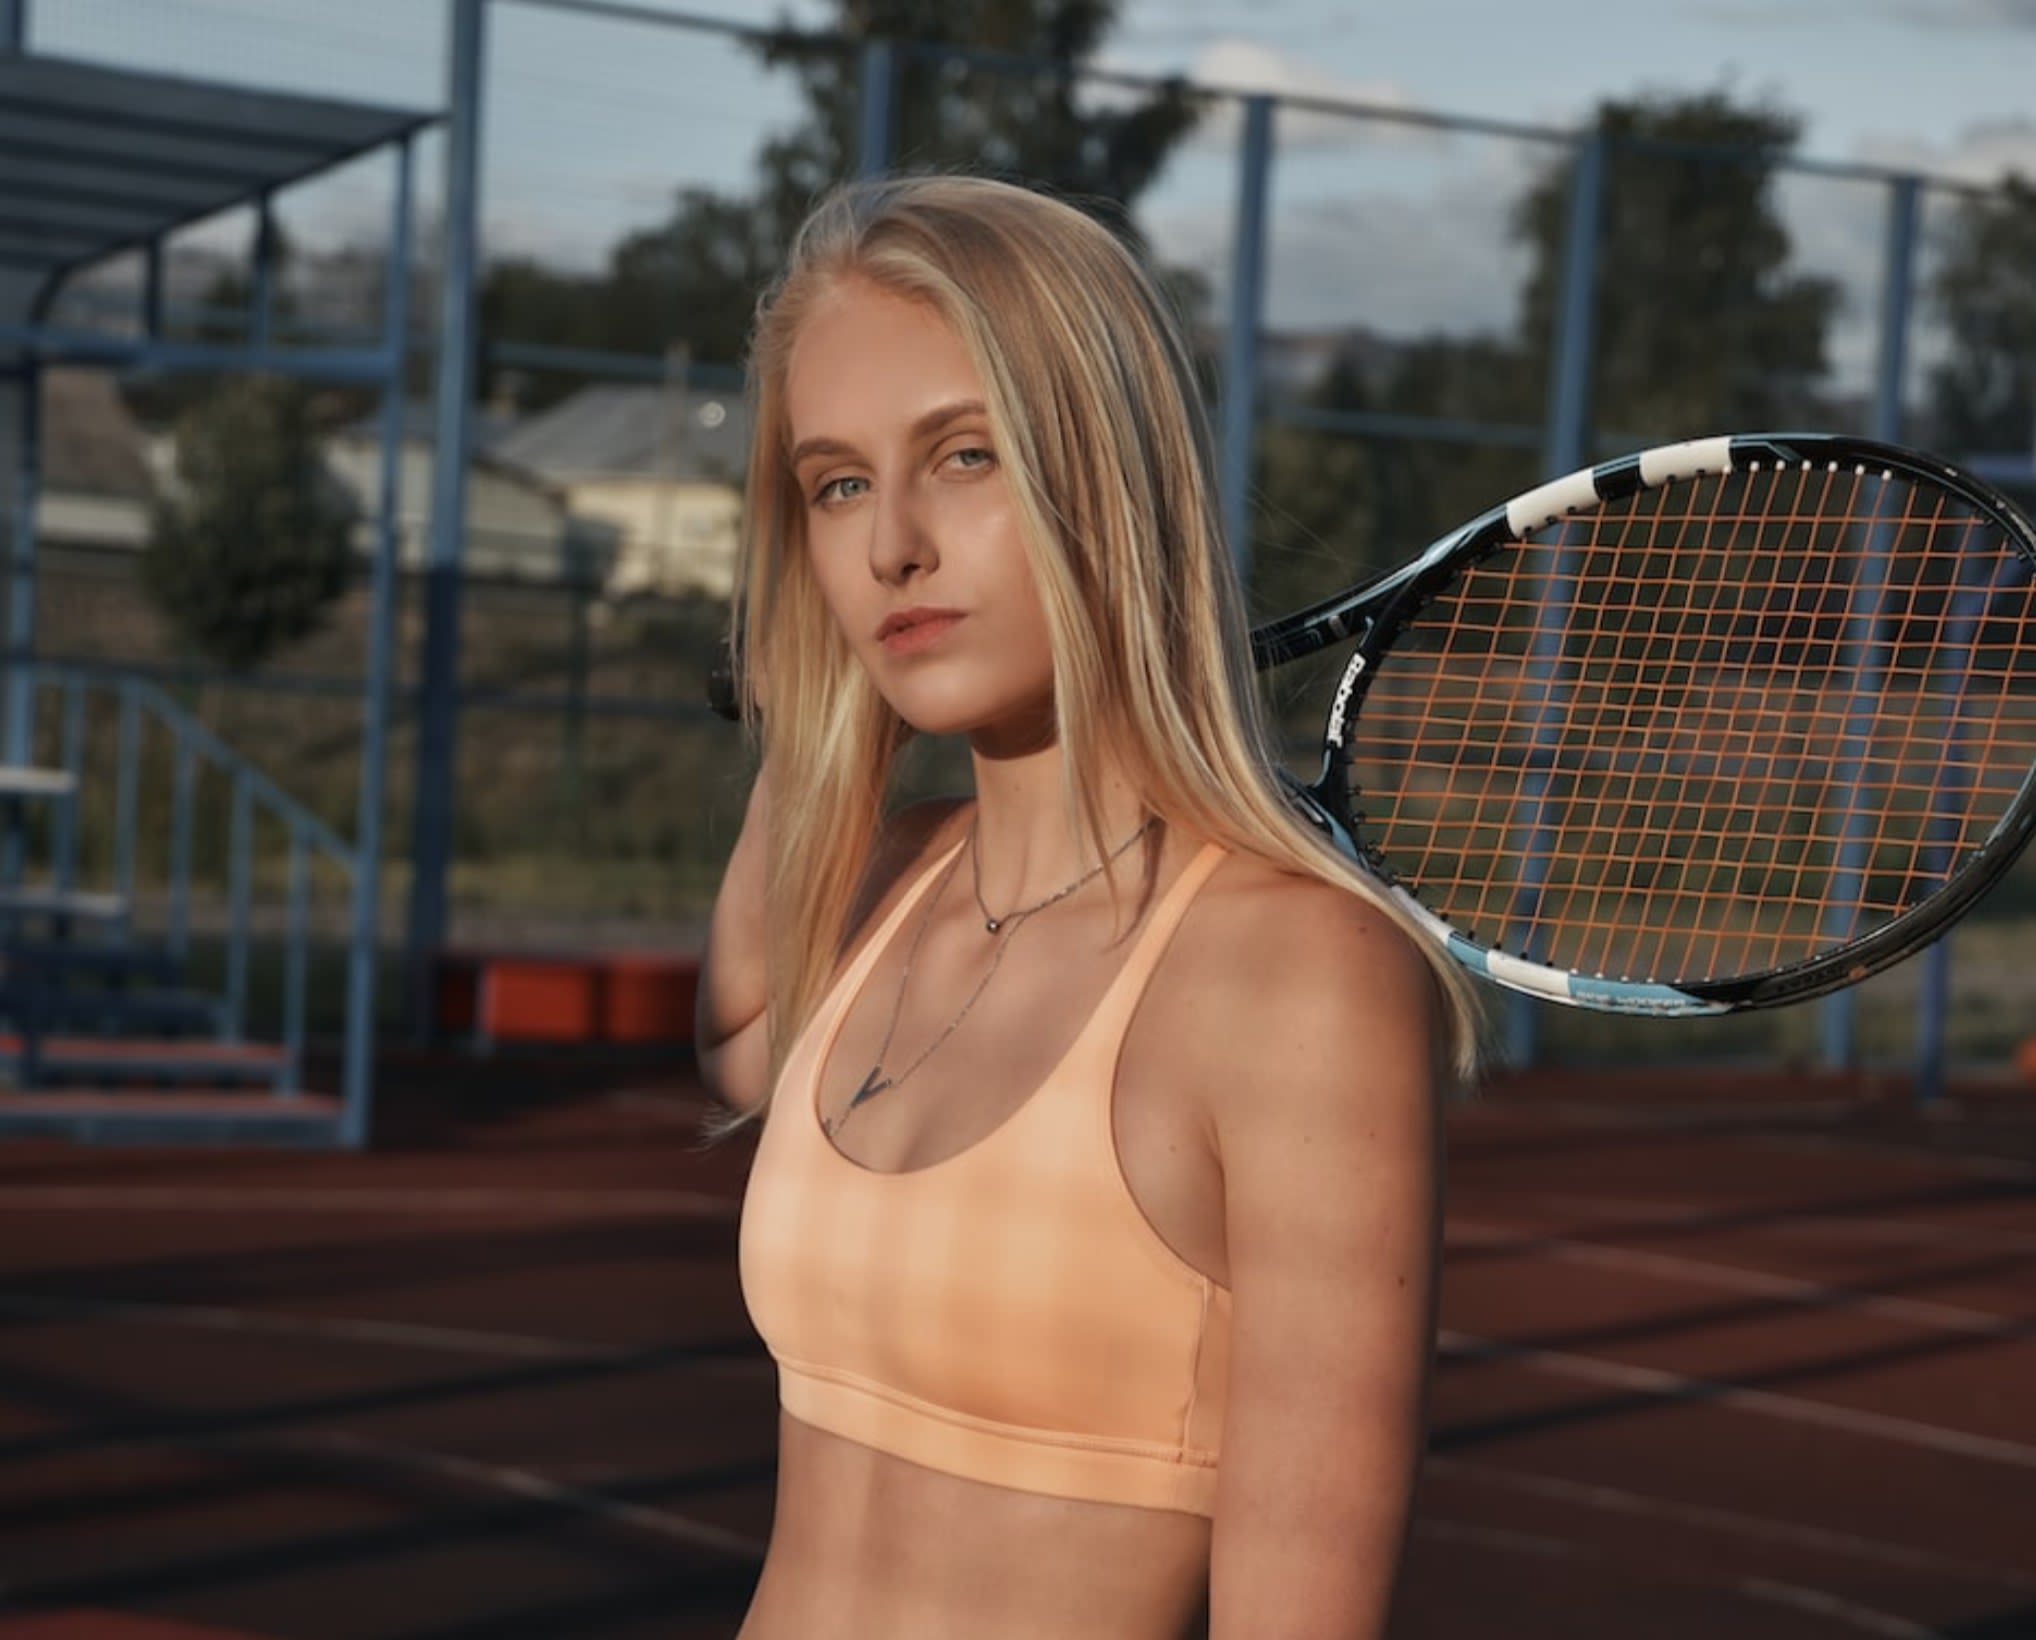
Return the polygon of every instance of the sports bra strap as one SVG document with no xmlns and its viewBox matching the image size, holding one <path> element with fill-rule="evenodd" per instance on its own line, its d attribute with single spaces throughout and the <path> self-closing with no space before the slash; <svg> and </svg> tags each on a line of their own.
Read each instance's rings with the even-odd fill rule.
<svg viewBox="0 0 2036 1640">
<path fill-rule="evenodd" d="M 966 835 L 941 853 L 920 874 L 898 901 L 844 972 L 838 988 L 851 995 L 858 989 L 877 959 L 888 946 L 912 909 L 967 842 Z"/>
<path fill-rule="evenodd" d="M 1147 982 L 1202 885 L 1224 859 L 1227 851 L 1213 841 L 1202 847 L 1163 894 L 1096 1010 L 1099 1021 L 1120 1012 L 1127 1017 L 1136 1005 Z M 966 835 L 925 867 L 837 980 L 819 1012 L 831 1017 L 822 1029 L 831 1029 L 833 1017 L 842 1014 L 860 991 L 872 969 L 911 912 L 967 842 Z"/>
</svg>

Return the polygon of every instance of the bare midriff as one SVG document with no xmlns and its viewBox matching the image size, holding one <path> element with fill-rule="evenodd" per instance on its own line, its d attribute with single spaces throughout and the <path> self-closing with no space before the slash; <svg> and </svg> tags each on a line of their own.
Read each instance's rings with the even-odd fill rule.
<svg viewBox="0 0 2036 1640">
<path fill-rule="evenodd" d="M 739 1640 L 1040 1640 L 1188 1640 L 1205 1635 L 1210 1522 L 1192 1514 L 1056 1498 L 999 1487 L 930 1470 L 785 1417 L 780 1418 L 778 1493 L 771 1549 Z"/>
</svg>

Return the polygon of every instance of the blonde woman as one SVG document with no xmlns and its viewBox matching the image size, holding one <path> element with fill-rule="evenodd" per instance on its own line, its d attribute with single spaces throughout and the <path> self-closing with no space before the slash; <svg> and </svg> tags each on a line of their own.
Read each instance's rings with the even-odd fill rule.
<svg viewBox="0 0 2036 1640">
<path fill-rule="evenodd" d="M 698 1033 L 709 1086 L 762 1129 L 742 1219 L 742 1278 L 753 1319 L 778 1363 L 782 1409 L 776 1523 L 743 1640 L 1175 1640 L 1341 1640 L 1383 1632 L 1420 1457 L 1438 1253 L 1440 1091 L 1468 1069 L 1472 1029 L 1462 982 L 1432 959 L 1385 901 L 1291 817 L 1271 782 L 1188 355 L 1149 276 L 1109 233 L 1066 204 L 993 182 L 941 177 L 858 186 L 821 205 L 762 309 L 752 364 L 756 417 L 740 632 L 767 701 L 762 772 L 714 912 Z M 966 738 L 973 796 L 886 813 L 886 778 L 907 730 Z"/>
</svg>

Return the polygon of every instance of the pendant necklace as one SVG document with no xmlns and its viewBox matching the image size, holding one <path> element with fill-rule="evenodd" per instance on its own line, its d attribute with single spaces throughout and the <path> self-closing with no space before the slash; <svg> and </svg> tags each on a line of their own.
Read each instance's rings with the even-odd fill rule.
<svg viewBox="0 0 2036 1640">
<path fill-rule="evenodd" d="M 995 917 L 984 906 L 980 889 L 976 826 L 973 820 L 965 846 L 970 858 L 973 896 L 988 933 L 1008 936 L 998 941 L 992 960 L 957 1012 L 923 1051 L 897 1075 L 884 1075 L 883 1062 L 890 1049 L 914 963 L 938 903 L 960 863 L 959 853 L 950 863 L 927 900 L 908 950 L 875 1062 L 838 1116 L 821 1118 L 822 1131 L 832 1140 L 862 1104 L 909 1079 L 962 1024 L 996 973 L 1013 938 L 1029 918 L 1078 891 L 1132 847 L 1151 828 L 1151 816 L 1097 864 L 1066 885 L 1035 903 Z"/>
<path fill-rule="evenodd" d="M 980 886 L 979 855 L 974 846 L 974 830 L 972 825 L 969 847 L 973 896 L 978 910 L 982 914 L 986 932 L 994 935 L 1007 925 L 1016 926 L 1028 918 L 1076 892 L 1101 873 L 1134 845 L 1150 828 L 1152 821 L 1150 815 L 1129 836 L 1093 867 L 1054 893 L 1033 904 L 1000 916 L 993 916 L 984 903 Z"/>
</svg>

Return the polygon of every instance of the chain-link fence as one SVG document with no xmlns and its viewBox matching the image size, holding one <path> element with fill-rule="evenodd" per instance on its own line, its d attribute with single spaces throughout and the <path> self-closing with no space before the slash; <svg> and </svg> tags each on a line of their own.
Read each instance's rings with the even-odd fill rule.
<svg viewBox="0 0 2036 1640">
<path fill-rule="evenodd" d="M 1640 444 L 1754 427 L 1814 426 L 1919 442 L 2025 488 L 2031 481 L 2030 367 L 1990 398 L 1973 388 L 1999 295 L 1985 280 L 2029 207 L 2024 197 L 1804 159 L 1781 116 L 1716 95 L 1612 105 L 1589 133 L 1401 109 L 1253 96 L 982 52 L 803 35 L 590 0 L 492 0 L 482 57 L 476 455 L 466 547 L 452 899 L 456 931 L 645 923 L 670 933 L 701 914 L 739 811 L 744 755 L 737 732 L 701 711 L 701 678 L 715 651 L 741 437 L 740 350 L 755 290 L 817 189 L 876 168 L 966 167 L 1029 176 L 1090 200 L 1149 249 L 1204 351 L 1256 612 L 1269 616 L 1407 556 L 1447 527 L 1550 472 Z M 357 750 L 361 593 L 250 676 L 221 675 L 182 651 L 134 576 L 151 489 L 175 463 L 174 420 L 208 390 L 191 379 L 126 382 L 123 419 L 82 418 L 69 493 L 52 473 L 47 508 L 71 514 L 43 549 L 39 653 L 160 671 L 242 748 L 337 824 L 349 818 Z M 435 108 L 452 77 L 445 9 L 404 0 L 42 0 L 29 10 L 31 50 L 382 103 Z M 309 339 L 374 329 L 387 170 L 365 161 L 295 190 L 276 203 L 286 245 L 277 334 Z M 1962 938 L 1957 1051 L 1997 1058 L 2030 1015 L 2009 953 L 2036 915 L 2036 868 L 2026 864 Z M 229 334 L 243 310 L 249 219 L 226 219 L 180 234 L 168 264 L 171 324 Z M 1694 1033 L 1557 1019 L 1561 1051 L 1808 1051 L 1815 1024 L 1798 1016 Z M 391 785 L 392 860 L 404 858 L 421 605 L 406 602 Z M 434 319 L 442 138 L 421 150 L 419 323 Z M 112 324 L 138 270 L 113 265 L 70 289 L 67 319 Z M 1268 685 L 1300 745 L 1324 702 L 1319 677 L 1300 668 Z M 1902 1050 L 1910 1010 L 1869 1001 L 1868 1051 Z M 336 446 L 370 407 L 335 395 L 324 411 Z M 405 478 L 422 553 L 429 471 Z M 415 387 L 429 393 L 433 337 L 418 337 Z M 1916 984 L 1905 970 L 1876 983 L 1889 1002 Z M 428 422 L 408 446 L 429 466 Z"/>
</svg>

